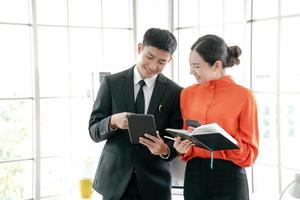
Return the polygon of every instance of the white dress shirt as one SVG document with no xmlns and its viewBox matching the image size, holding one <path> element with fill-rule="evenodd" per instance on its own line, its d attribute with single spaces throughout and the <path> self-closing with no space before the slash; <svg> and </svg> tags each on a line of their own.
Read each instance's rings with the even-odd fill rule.
<svg viewBox="0 0 300 200">
<path fill-rule="evenodd" d="M 134 70 L 134 95 L 135 101 L 137 96 L 137 95 L 140 88 L 139 82 L 140 80 L 144 80 L 146 84 L 143 88 L 144 95 L 145 101 L 145 110 L 144 108 L 145 113 L 143 114 L 146 114 L 147 113 L 150 101 L 154 88 L 157 75 L 154 76 L 150 78 L 143 79 L 141 75 L 140 74 L 137 69 L 137 65 L 135 65 Z"/>
</svg>

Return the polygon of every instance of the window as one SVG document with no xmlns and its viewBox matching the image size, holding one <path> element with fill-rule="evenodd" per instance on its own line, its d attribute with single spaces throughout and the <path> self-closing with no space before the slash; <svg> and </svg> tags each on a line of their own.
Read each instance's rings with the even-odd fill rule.
<svg viewBox="0 0 300 200">
<path fill-rule="evenodd" d="M 294 173 L 300 173 L 300 164 L 296 158 L 299 151 L 299 122 L 298 118 L 299 106 L 295 103 L 299 101 L 299 87 L 300 75 L 298 66 L 293 58 L 298 58 L 297 48 L 300 44 L 298 27 L 300 14 L 298 1 L 292 0 L 283 1 L 259 0 L 228 0 L 216 1 L 202 0 L 188 1 L 176 0 L 174 4 L 174 32 L 178 40 L 178 56 L 174 63 L 174 76 L 182 86 L 187 86 L 196 82 L 189 74 L 188 57 L 191 45 L 198 37 L 208 33 L 218 35 L 224 38 L 229 45 L 239 45 L 243 51 L 240 65 L 227 71 L 240 84 L 252 89 L 256 98 L 259 111 L 260 151 L 258 159 L 252 168 L 247 170 L 250 188 L 252 192 L 251 199 L 274 199 L 278 197 L 284 187 L 292 180 Z"/>
<path fill-rule="evenodd" d="M 104 143 L 96 144 L 90 139 L 87 126 L 93 102 L 92 93 L 94 91 L 92 75 L 101 71 L 114 72 L 133 65 L 134 51 L 133 37 L 134 33 L 132 15 L 132 1 L 114 0 L 84 0 L 65 0 L 43 1 L 39 0 L 27 1 L 4 0 L 0 4 L 0 52 L 3 57 L 0 62 L 0 127 L 0 140 L 0 199 L 70 199 L 70 195 L 78 196 L 78 180 L 84 176 L 93 177 L 98 160 Z M 121 5 L 118 11 L 113 7 L 117 4 Z M 32 17 L 36 20 L 37 24 L 31 22 Z M 118 16 L 111 11 L 112 9 L 118 12 Z M 37 49 L 33 48 L 37 43 Z"/>
<path fill-rule="evenodd" d="M 29 6 L 28 1 L 9 1 L 8 0 L 0 2 L 0 30 L 1 34 L 0 39 L 0 51 L 2 58 L 0 61 L 0 88 L 1 92 L 0 97 L 0 165 L 0 199 L 29 199 L 33 197 L 33 143 L 33 127 L 34 119 L 33 110 L 32 77 L 32 63 L 31 28 L 27 25 L 30 23 Z"/>
<path fill-rule="evenodd" d="M 150 27 L 157 27 L 172 30 L 178 40 L 178 47 L 172 61 L 163 72 L 184 87 L 196 82 L 189 72 L 189 64 L 188 59 L 192 43 L 200 36 L 207 34 L 215 34 L 223 37 L 228 44 L 241 46 L 243 52 L 240 65 L 227 71 L 237 82 L 253 89 L 259 107 L 260 153 L 255 165 L 247 170 L 252 193 L 252 199 L 276 199 L 284 188 L 300 170 L 300 162 L 296 154 L 299 150 L 299 131 L 300 69 L 297 64 L 300 29 L 297 27 L 300 22 L 299 0 L 220 0 L 163 0 L 53 0 L 49 1 L 35 0 L 1 0 L 0 5 L 0 52 L 2 56 L 0 62 L 0 199 L 67 199 L 71 195 L 77 196 L 77 185 L 80 178 L 93 176 L 104 142 L 99 144 L 93 143 L 89 137 L 87 127 L 94 96 L 98 86 L 92 78 L 100 72 L 118 72 L 133 65 L 136 57 L 136 42 L 141 42 L 143 33 Z M 173 184 L 182 185 L 181 176 Z"/>
</svg>

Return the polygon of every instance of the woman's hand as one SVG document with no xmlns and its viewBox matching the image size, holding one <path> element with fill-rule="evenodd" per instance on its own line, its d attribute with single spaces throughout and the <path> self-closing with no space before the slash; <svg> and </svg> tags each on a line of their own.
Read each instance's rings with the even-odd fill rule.
<svg viewBox="0 0 300 200">
<path fill-rule="evenodd" d="M 187 150 L 191 149 L 189 148 L 194 145 L 190 140 L 184 140 L 182 141 L 180 137 L 176 137 L 176 139 L 173 145 L 173 146 L 176 150 L 179 155 L 183 155 L 189 151 Z"/>
<path fill-rule="evenodd" d="M 192 126 L 188 126 L 187 129 L 188 127 L 187 131 L 191 132 L 190 133 L 196 128 Z"/>
</svg>

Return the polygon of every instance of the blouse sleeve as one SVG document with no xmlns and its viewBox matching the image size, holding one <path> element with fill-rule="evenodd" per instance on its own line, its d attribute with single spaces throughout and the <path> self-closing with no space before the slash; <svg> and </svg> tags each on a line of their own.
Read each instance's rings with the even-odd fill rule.
<svg viewBox="0 0 300 200">
<path fill-rule="evenodd" d="M 227 159 L 242 167 L 247 167 L 253 164 L 256 159 L 258 155 L 259 139 L 258 123 L 257 116 L 257 107 L 256 102 L 254 96 L 250 93 L 242 108 L 240 115 L 239 122 L 239 127 L 236 139 L 241 149 L 226 151 L 226 155 Z"/>
</svg>

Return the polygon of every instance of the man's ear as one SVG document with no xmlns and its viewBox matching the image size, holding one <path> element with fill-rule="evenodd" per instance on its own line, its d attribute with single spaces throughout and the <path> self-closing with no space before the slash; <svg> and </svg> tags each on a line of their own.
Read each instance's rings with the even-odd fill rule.
<svg viewBox="0 0 300 200">
<path fill-rule="evenodd" d="M 138 48 L 137 51 L 138 49 L 138 53 L 139 55 L 142 51 L 144 47 L 145 46 L 141 43 L 138 44 Z"/>
<path fill-rule="evenodd" d="M 171 54 L 170 57 L 167 63 L 169 63 L 173 58 L 173 56 Z"/>
</svg>

